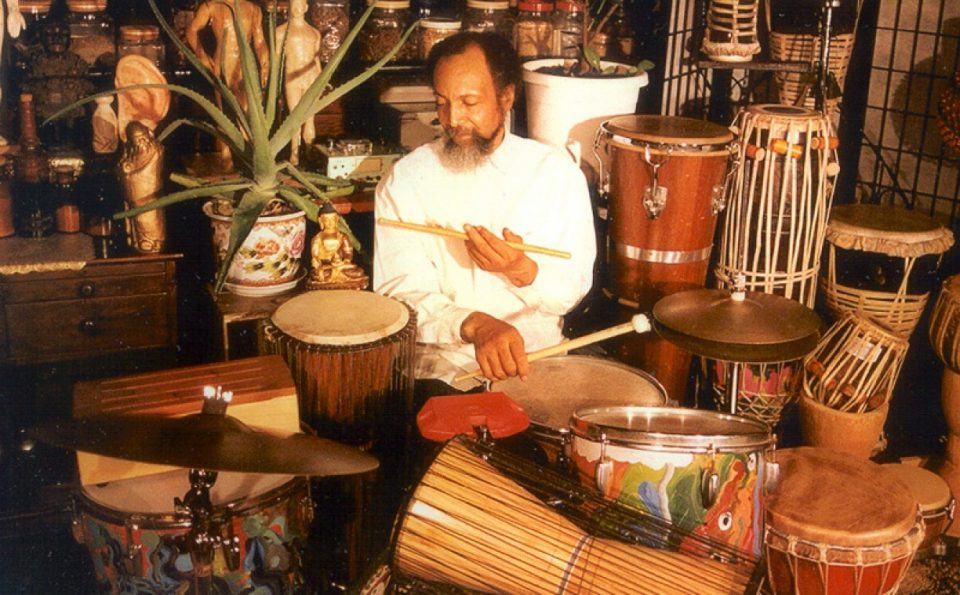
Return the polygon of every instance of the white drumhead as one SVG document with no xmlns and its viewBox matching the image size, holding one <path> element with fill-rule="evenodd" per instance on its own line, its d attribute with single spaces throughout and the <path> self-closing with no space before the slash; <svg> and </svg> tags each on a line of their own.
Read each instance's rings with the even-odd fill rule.
<svg viewBox="0 0 960 595">
<path fill-rule="evenodd" d="M 491 390 L 505 393 L 523 407 L 533 423 L 566 432 L 570 418 L 574 411 L 586 408 L 629 405 L 642 406 L 660 406 L 666 403 L 666 392 L 658 381 L 644 372 L 619 363 L 592 357 L 568 355 L 548 358 L 531 363 L 530 372 L 526 381 L 515 378 L 493 384 Z"/>
<path fill-rule="evenodd" d="M 946 481 L 936 474 L 919 466 L 904 464 L 887 464 L 882 467 L 891 472 L 900 480 L 909 487 L 914 496 L 918 501 L 923 512 L 939 511 L 947 507 L 952 497 L 949 486 Z"/>
<path fill-rule="evenodd" d="M 171 472 L 95 485 L 83 486 L 84 495 L 93 502 L 109 509 L 125 512 L 158 515 L 174 513 L 174 497 L 183 498 L 190 488 L 189 469 L 179 469 Z M 211 490 L 211 499 L 214 506 L 221 506 L 235 502 L 241 502 L 264 494 L 292 480 L 294 476 L 275 474 L 257 474 L 220 472 Z"/>
<path fill-rule="evenodd" d="M 373 342 L 391 335 L 404 328 L 409 321 L 409 312 L 403 304 L 393 299 L 370 292 L 351 290 L 323 290 L 305 293 L 282 304 L 271 317 L 272 323 L 289 336 L 305 343 L 317 345 L 356 345 Z"/>
</svg>

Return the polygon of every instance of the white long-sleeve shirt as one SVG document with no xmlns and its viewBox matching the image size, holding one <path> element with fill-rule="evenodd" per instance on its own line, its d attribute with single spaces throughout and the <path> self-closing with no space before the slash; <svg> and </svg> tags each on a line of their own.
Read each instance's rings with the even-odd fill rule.
<svg viewBox="0 0 960 595">
<path fill-rule="evenodd" d="M 469 257 L 464 240 L 386 226 L 375 226 L 374 291 L 405 301 L 416 309 L 418 318 L 418 377 L 440 378 L 448 381 L 462 371 L 476 369 L 473 345 L 465 344 L 460 335 L 461 324 L 470 313 L 478 310 L 514 325 L 523 336 L 528 353 L 561 342 L 562 316 L 572 309 L 590 290 L 596 245 L 592 211 L 585 177 L 570 159 L 549 146 L 507 133 L 491 157 L 473 172 L 457 173 L 445 169 L 437 158 L 441 140 L 422 146 L 397 162 L 376 188 L 376 217 L 462 230 L 465 224 L 485 227 L 500 238 L 504 227 L 523 237 L 523 242 L 571 252 L 571 260 L 527 252 L 538 264 L 538 274 L 531 285 L 517 288 L 501 274 L 483 271 Z"/>
</svg>

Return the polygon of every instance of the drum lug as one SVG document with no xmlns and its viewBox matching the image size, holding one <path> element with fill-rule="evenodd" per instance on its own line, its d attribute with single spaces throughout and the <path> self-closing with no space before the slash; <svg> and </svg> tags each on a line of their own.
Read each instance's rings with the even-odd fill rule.
<svg viewBox="0 0 960 595">
<path fill-rule="evenodd" d="M 613 461 L 606 458 L 599 460 L 595 472 L 595 480 L 597 487 L 602 494 L 606 495 L 613 473 Z"/>
<path fill-rule="evenodd" d="M 128 544 L 127 550 L 122 563 L 128 576 L 140 576 L 142 565 L 142 544 Z"/>
<path fill-rule="evenodd" d="M 716 501 L 719 490 L 720 479 L 718 474 L 714 471 L 713 467 L 703 470 L 701 478 L 701 499 L 704 509 L 709 509 Z"/>
<path fill-rule="evenodd" d="M 780 466 L 778 462 L 771 460 L 767 460 L 764 465 L 763 486 L 766 494 L 771 494 L 777 491 L 780 479 Z"/>
<path fill-rule="evenodd" d="M 642 203 L 648 217 L 653 220 L 657 219 L 664 210 L 668 196 L 668 189 L 658 184 L 659 170 L 669 158 L 669 150 L 666 157 L 659 160 L 654 160 L 651 155 L 650 146 L 646 145 L 644 148 L 644 157 L 645 161 L 652 169 L 652 177 L 651 184 L 644 189 Z"/>
<path fill-rule="evenodd" d="M 223 553 L 226 566 L 231 570 L 238 570 L 240 566 L 240 540 L 238 536 L 234 535 L 232 538 L 228 537 L 219 539 L 221 548 Z"/>
</svg>

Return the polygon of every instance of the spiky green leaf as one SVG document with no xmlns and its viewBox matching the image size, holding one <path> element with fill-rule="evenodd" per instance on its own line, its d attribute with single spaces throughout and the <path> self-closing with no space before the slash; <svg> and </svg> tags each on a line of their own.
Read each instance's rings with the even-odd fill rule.
<svg viewBox="0 0 960 595">
<path fill-rule="evenodd" d="M 215 290 L 219 292 L 222 288 L 234 257 L 248 236 L 264 207 L 274 198 L 274 194 L 248 190 L 243 192 L 240 199 L 234 207 L 227 250 L 218 272 L 215 284 Z"/>
<path fill-rule="evenodd" d="M 206 184 L 165 195 L 147 204 L 117 213 L 112 218 L 117 219 L 126 218 L 181 202 L 198 198 L 209 197 L 219 194 L 229 194 L 251 188 L 252 183 L 232 181 L 219 183 Z"/>
</svg>

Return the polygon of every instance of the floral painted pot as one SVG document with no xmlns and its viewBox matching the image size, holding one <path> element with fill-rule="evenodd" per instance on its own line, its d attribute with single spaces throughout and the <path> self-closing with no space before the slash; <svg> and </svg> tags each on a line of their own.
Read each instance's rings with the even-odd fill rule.
<svg viewBox="0 0 960 595">
<path fill-rule="evenodd" d="M 300 266 L 305 241 L 306 225 L 306 214 L 300 210 L 293 213 L 260 217 L 234 257 L 224 285 L 229 291 L 242 295 L 261 296 L 278 294 L 293 288 L 302 276 Z M 210 201 L 203 205 L 204 213 L 210 218 L 213 234 L 213 243 L 216 253 L 217 267 L 221 266 L 227 251 L 232 223 L 232 217 L 215 212 L 214 202 Z"/>
</svg>

